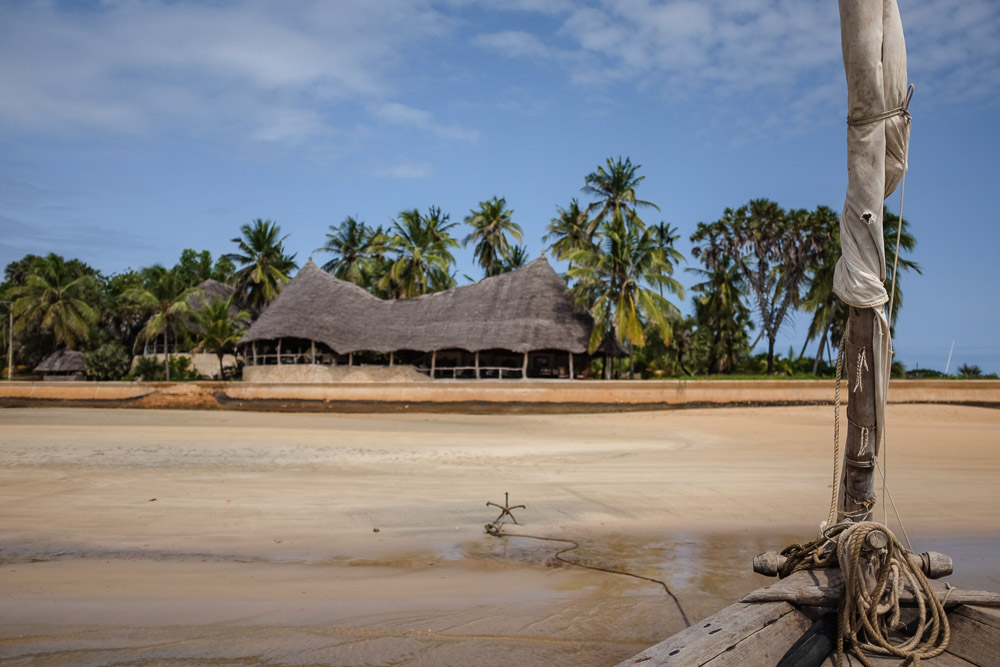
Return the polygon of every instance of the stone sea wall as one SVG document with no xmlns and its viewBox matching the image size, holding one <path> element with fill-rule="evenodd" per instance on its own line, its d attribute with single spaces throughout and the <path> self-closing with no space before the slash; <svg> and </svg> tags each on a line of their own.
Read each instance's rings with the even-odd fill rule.
<svg viewBox="0 0 1000 667">
<path fill-rule="evenodd" d="M 53 406 L 212 409 L 269 411 L 414 412 L 575 412 L 658 409 L 715 406 L 833 404 L 834 393 L 833 381 L 795 380 L 739 381 L 711 380 L 679 381 L 579 381 L 557 380 L 457 381 L 406 378 L 405 367 L 381 370 L 396 372 L 401 379 L 363 382 L 323 380 L 315 370 L 311 379 L 294 382 L 189 382 L 184 383 L 100 382 L 0 382 L 0 407 Z M 890 384 L 889 403 L 946 403 L 1000 407 L 1000 380 L 899 380 Z"/>
</svg>

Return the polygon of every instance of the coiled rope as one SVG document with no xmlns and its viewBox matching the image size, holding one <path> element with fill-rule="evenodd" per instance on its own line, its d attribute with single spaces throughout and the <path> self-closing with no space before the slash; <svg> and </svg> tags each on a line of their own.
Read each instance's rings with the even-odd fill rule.
<svg viewBox="0 0 1000 667">
<path fill-rule="evenodd" d="M 781 552 L 787 558 L 778 571 L 782 579 L 796 571 L 818 567 L 839 566 L 843 574 L 845 590 L 838 612 L 837 665 L 842 666 L 848 653 L 855 656 L 866 667 L 875 667 L 862 651 L 885 656 L 904 658 L 901 667 L 920 664 L 920 660 L 932 658 L 943 653 L 950 639 L 950 630 L 942 600 L 935 595 L 925 575 L 908 557 L 908 552 L 884 525 L 874 522 L 842 522 L 824 530 L 822 536 L 804 545 L 794 543 Z M 900 622 L 900 599 L 908 588 L 917 602 L 917 620 L 909 629 Z M 867 546 L 867 538 L 873 531 L 881 531 L 888 539 L 887 545 L 879 550 Z M 903 631 L 896 637 L 902 637 L 893 642 L 893 631 Z M 868 570 L 875 576 L 865 577 Z"/>
</svg>

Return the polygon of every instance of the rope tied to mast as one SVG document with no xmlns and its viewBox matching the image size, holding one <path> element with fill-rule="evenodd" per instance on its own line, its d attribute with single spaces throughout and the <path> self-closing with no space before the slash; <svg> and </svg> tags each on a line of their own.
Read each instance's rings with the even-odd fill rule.
<svg viewBox="0 0 1000 667">
<path fill-rule="evenodd" d="M 858 126 L 870 124 L 892 118 L 898 116 L 902 116 L 908 123 L 911 119 L 908 108 L 915 89 L 914 84 L 910 84 L 907 89 L 907 93 L 901 106 L 874 115 L 857 118 L 847 117 L 847 122 L 848 126 Z"/>
</svg>

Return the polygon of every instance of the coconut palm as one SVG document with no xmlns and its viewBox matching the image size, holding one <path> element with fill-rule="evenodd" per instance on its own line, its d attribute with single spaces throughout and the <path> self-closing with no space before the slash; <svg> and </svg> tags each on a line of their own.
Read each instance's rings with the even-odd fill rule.
<svg viewBox="0 0 1000 667">
<path fill-rule="evenodd" d="M 615 215 L 602 225 L 599 246 L 571 250 L 567 257 L 574 265 L 568 274 L 578 282 L 574 287 L 578 303 L 590 305 L 595 322 L 589 345 L 589 353 L 593 354 L 608 334 L 614 334 L 615 338 L 630 347 L 644 344 L 643 320 L 649 321 L 658 331 L 664 342 L 669 342 L 672 328 L 667 314 L 678 312 L 677 307 L 659 294 L 658 289 L 662 287 L 676 295 L 683 296 L 683 287 L 670 275 L 673 269 L 657 246 L 649 230 L 640 231 L 634 226 L 627 225 L 621 216 Z M 611 368 L 606 364 L 606 376 Z M 647 284 L 657 289 L 646 289 Z"/>
<path fill-rule="evenodd" d="M 475 243 L 474 258 L 484 270 L 486 278 L 503 272 L 504 262 L 508 260 L 511 252 L 511 245 L 507 238 L 508 234 L 520 242 L 522 238 L 522 228 L 512 220 L 513 211 L 506 208 L 506 199 L 496 196 L 489 200 L 480 202 L 478 209 L 471 210 L 469 215 L 465 217 L 465 223 L 471 226 L 473 231 L 465 237 L 462 243 L 463 247 L 471 242 Z"/>
<path fill-rule="evenodd" d="M 208 351 L 217 355 L 219 363 L 219 380 L 224 379 L 223 359 L 225 354 L 230 352 L 235 353 L 237 344 L 244 334 L 250 316 L 247 310 L 231 313 L 235 294 L 226 299 L 217 296 L 193 312 L 191 319 L 197 333 L 197 344 L 196 351 Z"/>
<path fill-rule="evenodd" d="M 377 284 L 380 290 L 391 293 L 398 298 L 406 298 L 450 287 L 455 283 L 449 269 L 455 260 L 449 249 L 458 246 L 458 242 L 450 235 L 449 230 L 458 224 L 449 222 L 449 216 L 436 207 L 431 207 L 425 217 L 416 209 L 401 212 L 388 232 L 382 235 L 375 245 L 374 251 L 394 255 L 390 269 Z"/>
<path fill-rule="evenodd" d="M 639 200 L 636 196 L 636 189 L 646 176 L 636 176 L 641 165 L 632 165 L 630 158 L 613 160 L 609 157 L 606 161 L 606 166 L 598 166 L 597 170 L 587 175 L 582 191 L 598 198 L 588 208 L 588 212 L 598 211 L 597 215 L 591 219 L 587 229 L 587 234 L 592 235 L 606 219 L 621 219 L 630 225 L 635 225 L 642 229 L 646 226 L 637 213 L 638 207 L 650 207 L 660 210 L 653 202 Z"/>
<path fill-rule="evenodd" d="M 553 241 L 549 247 L 558 259 L 563 260 L 572 250 L 588 246 L 592 244 L 591 236 L 588 232 L 589 222 L 586 210 L 581 209 L 578 200 L 574 198 L 567 209 L 557 208 L 558 215 L 550 221 L 543 241 Z"/>
<path fill-rule="evenodd" d="M 36 326 L 53 333 L 55 346 L 61 344 L 72 350 L 89 339 L 90 326 L 98 322 L 99 312 L 91 303 L 97 299 L 98 283 L 91 270 L 84 272 L 80 263 L 73 264 L 54 254 L 33 259 L 31 268 L 23 278 L 24 284 L 15 285 L 8 290 L 5 298 L 10 301 L 14 320 L 14 333 L 19 334 L 29 327 Z"/>
<path fill-rule="evenodd" d="M 709 373 L 732 373 L 743 356 L 750 351 L 748 330 L 753 328 L 749 310 L 743 302 L 742 282 L 738 268 L 730 261 L 712 271 L 696 268 L 687 269 L 701 276 L 704 280 L 691 288 L 699 295 L 694 299 L 695 313 L 694 319 L 697 324 L 696 336 L 705 355 L 705 367 Z"/>
<path fill-rule="evenodd" d="M 509 256 L 503 263 L 502 272 L 510 272 L 527 264 L 529 258 L 526 246 L 522 245 L 515 245 L 511 247 Z"/>
<path fill-rule="evenodd" d="M 348 216 L 336 227 L 330 225 L 326 244 L 313 252 L 332 252 L 333 258 L 321 266 L 324 270 L 331 273 L 337 278 L 359 285 L 364 285 L 371 270 L 370 248 L 377 232 L 358 219 Z"/>
<path fill-rule="evenodd" d="M 175 273 L 157 264 L 146 270 L 147 278 L 145 286 L 129 288 L 124 294 L 124 298 L 144 310 L 149 317 L 136 340 L 136 346 L 147 341 L 153 341 L 162 333 L 165 358 L 165 380 L 170 381 L 170 362 L 169 335 L 172 331 L 175 335 L 175 343 L 180 334 L 186 330 L 185 321 L 192 311 L 189 300 L 195 296 L 201 295 L 202 291 L 198 287 L 184 288 L 183 281 Z"/>
<path fill-rule="evenodd" d="M 294 255 L 285 255 L 283 243 L 287 236 L 279 237 L 280 227 L 275 221 L 256 219 L 250 224 L 241 225 L 241 237 L 233 238 L 232 242 L 237 244 L 240 252 L 227 254 L 223 257 L 242 266 L 234 273 L 234 284 L 241 299 L 259 312 L 270 303 L 290 278 L 289 274 L 297 268 Z"/>
</svg>

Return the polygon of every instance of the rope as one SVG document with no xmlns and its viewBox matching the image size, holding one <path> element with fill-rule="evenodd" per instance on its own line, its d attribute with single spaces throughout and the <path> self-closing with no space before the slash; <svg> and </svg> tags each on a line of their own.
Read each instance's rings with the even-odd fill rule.
<svg viewBox="0 0 1000 667">
<path fill-rule="evenodd" d="M 819 538 L 805 545 L 793 544 L 781 552 L 787 558 L 778 571 L 782 578 L 800 570 L 839 565 L 843 574 L 845 590 L 838 612 L 837 665 L 842 667 L 846 655 L 853 655 L 867 667 L 874 667 L 862 651 L 905 659 L 903 665 L 918 665 L 921 659 L 933 658 L 944 651 L 950 639 L 950 629 L 942 601 L 937 598 L 923 572 L 910 561 L 907 551 L 887 528 L 875 522 L 843 522 L 827 528 Z M 900 600 L 906 588 L 911 591 L 917 603 L 917 620 L 915 626 L 894 643 L 890 638 L 892 631 L 905 629 L 900 623 Z M 888 539 L 887 547 L 871 550 L 866 543 L 867 536 L 875 531 L 881 531 Z M 870 578 L 865 576 L 866 572 L 874 574 Z"/>
<path fill-rule="evenodd" d="M 569 539 L 540 536 L 525 534 L 502 532 L 502 525 L 494 526 L 495 530 L 487 532 L 497 537 L 514 537 L 569 544 L 570 546 L 560 550 L 554 555 L 555 559 L 568 565 L 608 573 L 626 576 L 658 584 L 662 587 L 667 595 L 671 598 L 686 626 L 690 627 L 691 623 L 678 598 L 664 581 L 654 578 L 632 573 L 622 570 L 587 564 L 566 559 L 563 554 L 579 549 L 580 545 L 577 541 Z"/>
<path fill-rule="evenodd" d="M 864 522 L 847 526 L 839 536 L 837 544 L 837 558 L 844 576 L 845 591 L 839 612 L 838 665 L 844 665 L 845 649 L 854 655 L 867 667 L 874 667 L 861 651 L 904 659 L 903 665 L 919 665 L 920 660 L 932 658 L 943 653 L 950 639 L 950 629 L 942 601 L 937 598 L 922 571 L 911 563 L 906 551 L 892 533 L 882 525 L 874 522 Z M 900 623 L 900 597 L 907 587 L 912 591 L 918 606 L 918 617 L 915 627 L 896 643 L 890 640 L 890 633 L 903 627 Z M 874 531 L 881 531 L 889 538 L 886 548 L 866 551 L 866 537 Z M 866 565 L 874 570 L 874 585 L 865 576 Z"/>
<path fill-rule="evenodd" d="M 908 111 L 908 107 L 913 95 L 914 89 L 914 85 L 910 84 L 908 88 L 906 96 L 901 106 L 874 115 L 858 118 L 847 117 L 847 124 L 850 126 L 858 126 L 870 124 L 891 118 L 897 116 L 902 116 L 908 120 L 910 119 L 910 115 Z"/>
<path fill-rule="evenodd" d="M 847 338 L 850 328 L 850 320 L 840 341 L 837 357 L 834 410 L 835 410 L 834 433 L 834 463 L 831 504 L 827 520 L 823 525 L 826 527 L 833 526 L 836 522 L 839 497 L 841 469 L 840 434 L 840 396 L 843 365 Z"/>
</svg>

